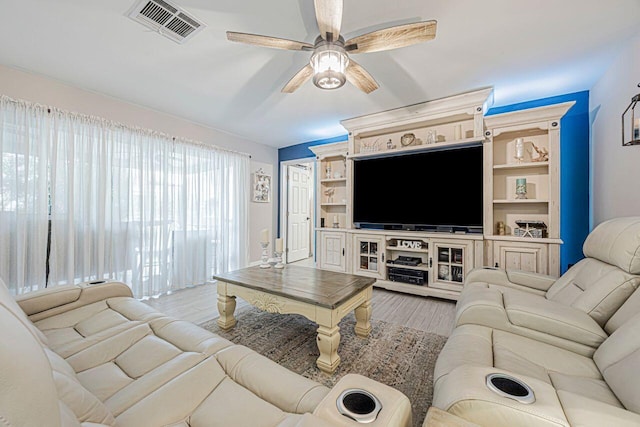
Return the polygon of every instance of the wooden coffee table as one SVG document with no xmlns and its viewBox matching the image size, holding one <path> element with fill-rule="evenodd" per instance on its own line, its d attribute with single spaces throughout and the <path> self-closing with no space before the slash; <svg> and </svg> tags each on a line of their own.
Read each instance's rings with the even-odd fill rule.
<svg viewBox="0 0 640 427">
<path fill-rule="evenodd" d="M 320 354 L 316 362 L 319 369 L 328 373 L 333 373 L 341 361 L 337 352 L 340 340 L 340 336 L 338 324 L 345 315 L 354 309 L 356 318 L 355 333 L 360 337 L 367 337 L 371 330 L 370 322 L 372 310 L 371 301 L 373 284 L 376 279 L 371 278 L 311 268 L 289 265 L 282 269 L 251 267 L 213 276 L 217 280 L 218 308 L 220 315 L 217 323 L 223 329 L 229 329 L 237 323 L 234 314 L 237 296 L 260 309 L 271 313 L 290 314 L 299 314 L 318 324 L 317 344 Z"/>
</svg>

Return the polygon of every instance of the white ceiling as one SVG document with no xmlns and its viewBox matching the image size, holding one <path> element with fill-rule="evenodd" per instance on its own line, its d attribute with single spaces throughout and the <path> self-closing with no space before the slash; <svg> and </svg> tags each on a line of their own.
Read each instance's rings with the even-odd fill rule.
<svg viewBox="0 0 640 427">
<path fill-rule="evenodd" d="M 67 83 L 169 113 L 276 148 L 344 134 L 340 120 L 490 86 L 495 87 L 495 106 L 590 89 L 624 45 L 639 30 L 640 0 L 345 0 L 342 30 L 345 39 L 376 29 L 421 20 L 435 19 L 439 22 L 436 40 L 401 49 L 353 56 L 377 80 L 381 88 L 367 96 L 349 84 L 336 91 L 322 91 L 309 82 L 293 94 L 281 94 L 280 89 L 308 60 L 311 53 L 278 50 L 227 42 L 225 30 L 268 35 L 313 43 L 318 33 L 311 0 L 172 0 L 209 26 L 183 46 L 145 28 L 124 15 L 136 0 L 0 0 L 0 63 L 46 75 Z"/>
</svg>

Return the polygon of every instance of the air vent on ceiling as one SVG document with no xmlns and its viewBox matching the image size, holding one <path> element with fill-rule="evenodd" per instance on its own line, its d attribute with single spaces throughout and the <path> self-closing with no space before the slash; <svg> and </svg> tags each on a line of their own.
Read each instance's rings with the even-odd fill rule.
<svg viewBox="0 0 640 427">
<path fill-rule="evenodd" d="M 127 15 L 134 20 L 159 33 L 179 43 L 183 43 L 195 36 L 200 31 L 205 27 L 204 23 L 197 20 L 183 9 L 170 3 L 165 0 L 138 0 L 130 10 Z"/>
</svg>

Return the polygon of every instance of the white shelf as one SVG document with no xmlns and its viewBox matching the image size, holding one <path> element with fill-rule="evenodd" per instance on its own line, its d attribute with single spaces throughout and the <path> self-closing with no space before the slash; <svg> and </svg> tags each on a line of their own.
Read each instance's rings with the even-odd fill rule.
<svg viewBox="0 0 640 427">
<path fill-rule="evenodd" d="M 346 206 L 346 203 L 321 203 L 321 206 Z"/>
<path fill-rule="evenodd" d="M 501 241 L 524 242 L 528 242 L 550 244 L 561 244 L 564 242 L 560 239 L 552 238 L 540 238 L 524 237 L 509 235 L 485 235 L 485 239 L 490 240 Z"/>
<path fill-rule="evenodd" d="M 485 141 L 483 137 L 474 137 L 458 140 L 441 142 L 430 144 L 423 144 L 415 146 L 399 147 L 395 149 L 387 150 L 381 150 L 373 152 L 359 153 L 348 156 L 349 159 L 359 159 L 380 157 L 391 156 L 399 154 L 405 154 L 426 151 L 440 149 L 446 147 L 451 147 L 461 145 L 469 145 Z"/>
<path fill-rule="evenodd" d="M 540 168 L 549 166 L 549 161 L 545 162 L 528 162 L 524 163 L 502 164 L 493 165 L 493 169 L 498 170 L 520 169 L 529 168 Z"/>
<path fill-rule="evenodd" d="M 319 181 L 322 183 L 332 183 L 345 182 L 346 184 L 347 178 L 345 177 L 341 178 L 332 178 L 326 179 L 328 178 L 322 179 Z"/>
<path fill-rule="evenodd" d="M 414 252 L 419 253 L 427 253 L 430 251 L 427 249 L 419 249 L 403 247 L 393 246 L 387 246 L 386 248 L 387 250 L 398 251 Z"/>
<path fill-rule="evenodd" d="M 454 291 L 434 288 L 426 284 L 422 285 L 404 284 L 406 283 L 384 280 L 377 280 L 374 284 L 375 287 L 383 288 L 389 290 L 407 293 L 409 294 L 425 296 L 430 296 L 449 299 L 452 300 L 458 300 L 460 294 L 459 290 Z"/>
<path fill-rule="evenodd" d="M 495 204 L 538 204 L 542 203 L 545 204 L 550 202 L 548 200 L 532 199 L 497 199 L 492 201 Z"/>
<path fill-rule="evenodd" d="M 417 266 L 399 264 L 388 262 L 386 264 L 387 267 L 393 267 L 404 268 L 414 270 L 425 271 L 429 271 L 429 266 L 425 263 L 418 264 Z"/>
</svg>

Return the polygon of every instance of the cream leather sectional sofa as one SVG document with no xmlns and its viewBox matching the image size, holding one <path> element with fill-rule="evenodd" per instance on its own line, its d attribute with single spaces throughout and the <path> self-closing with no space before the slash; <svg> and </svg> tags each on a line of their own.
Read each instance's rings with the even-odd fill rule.
<svg viewBox="0 0 640 427">
<path fill-rule="evenodd" d="M 246 347 L 235 344 L 190 323 L 167 317 L 133 298 L 127 285 L 115 282 L 56 287 L 24 295 L 15 300 L 0 280 L 0 326 L 2 333 L 0 352 L 0 426 L 173 426 L 270 426 L 352 426 L 358 423 L 338 412 L 336 399 L 346 390 L 361 388 L 377 398 L 382 408 L 371 426 L 409 426 L 411 422 L 411 406 L 406 396 L 392 388 L 358 375 L 345 375 L 332 390 L 289 371 Z"/>
<path fill-rule="evenodd" d="M 456 309 L 456 325 L 437 361 L 434 377 L 434 406 L 481 426 L 640 426 L 640 293 L 637 289 L 640 285 L 640 216 L 607 220 L 592 231 L 583 245 L 584 258 L 558 279 L 519 271 L 506 271 L 488 268 L 474 270 L 468 277 Z"/>
</svg>

